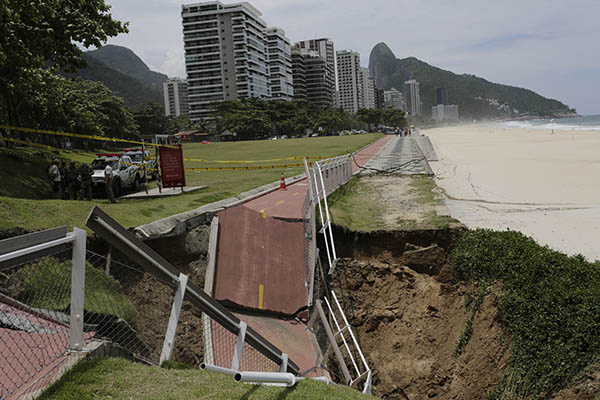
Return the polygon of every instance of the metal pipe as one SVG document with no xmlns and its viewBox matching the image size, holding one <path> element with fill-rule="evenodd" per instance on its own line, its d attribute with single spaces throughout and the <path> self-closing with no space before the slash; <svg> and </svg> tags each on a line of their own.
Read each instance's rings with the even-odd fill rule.
<svg viewBox="0 0 600 400">
<path fill-rule="evenodd" d="M 205 363 L 201 363 L 200 365 L 200 369 L 203 370 L 208 370 L 210 371 L 222 373 L 234 376 L 238 373 L 238 371 L 231 369 L 217 366 Z"/>
<path fill-rule="evenodd" d="M 288 387 L 293 386 L 296 382 L 296 378 L 293 374 L 289 373 L 273 372 L 247 372 L 245 371 L 236 373 L 234 377 L 235 381 L 240 382 L 274 384 L 282 384 Z"/>
</svg>

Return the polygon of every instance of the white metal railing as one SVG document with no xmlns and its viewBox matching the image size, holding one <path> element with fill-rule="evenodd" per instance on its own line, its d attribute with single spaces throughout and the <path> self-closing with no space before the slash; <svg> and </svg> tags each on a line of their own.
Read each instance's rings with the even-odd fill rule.
<svg viewBox="0 0 600 400">
<path fill-rule="evenodd" d="M 321 224 L 321 228 L 319 232 L 323 234 L 329 266 L 329 275 L 333 272 L 338 259 L 335 247 L 331 225 L 331 218 L 327 201 L 327 195 L 330 194 L 342 185 L 348 182 L 352 176 L 351 155 L 345 155 L 315 162 L 309 177 L 310 187 L 310 192 L 313 197 L 313 203 L 318 205 Z"/>
<path fill-rule="evenodd" d="M 339 321 L 329 300 L 325 297 L 324 299 L 337 331 L 333 332 L 333 337 L 337 340 L 338 335 L 342 340 L 343 344 L 354 370 L 354 374 L 350 373 L 350 381 L 349 386 L 366 377 L 365 385 L 362 392 L 371 394 L 371 370 L 368 365 L 358 342 L 346 317 L 334 291 L 330 291 L 336 309 L 341 317 L 341 321 Z M 360 360 L 356 360 L 351 347 L 358 353 Z M 350 345 L 344 334 L 347 332 L 349 335 L 351 340 Z"/>
</svg>

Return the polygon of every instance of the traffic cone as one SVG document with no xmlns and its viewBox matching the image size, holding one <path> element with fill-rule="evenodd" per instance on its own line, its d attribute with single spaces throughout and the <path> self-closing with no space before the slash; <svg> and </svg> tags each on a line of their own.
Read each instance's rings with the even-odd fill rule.
<svg viewBox="0 0 600 400">
<path fill-rule="evenodd" d="M 287 190 L 287 189 L 283 172 L 281 173 L 280 182 L 280 189 Z"/>
</svg>

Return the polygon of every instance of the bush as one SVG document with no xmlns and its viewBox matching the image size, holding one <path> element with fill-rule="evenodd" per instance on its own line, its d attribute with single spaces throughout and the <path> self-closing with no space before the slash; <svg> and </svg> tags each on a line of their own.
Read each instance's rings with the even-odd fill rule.
<svg viewBox="0 0 600 400">
<path fill-rule="evenodd" d="M 503 324 L 514 339 L 512 355 L 512 372 L 516 375 L 511 381 L 518 382 L 514 388 L 516 395 L 543 397 L 567 383 L 600 355 L 600 264 L 588 262 L 582 255 L 570 256 L 539 245 L 531 238 L 514 231 L 499 232 L 479 229 L 465 233 L 459 240 L 450 257 L 454 270 L 458 276 L 465 280 L 501 282 L 503 293 L 500 308 Z"/>
</svg>

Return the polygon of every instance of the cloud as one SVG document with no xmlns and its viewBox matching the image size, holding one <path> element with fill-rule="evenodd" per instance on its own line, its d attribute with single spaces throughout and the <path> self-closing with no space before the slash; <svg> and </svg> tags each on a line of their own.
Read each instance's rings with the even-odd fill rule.
<svg viewBox="0 0 600 400">
<path fill-rule="evenodd" d="M 436 66 L 458 73 L 472 73 L 496 82 L 530 88 L 567 102 L 572 106 L 589 113 L 600 113 L 600 98 L 593 94 L 599 92 L 600 75 L 587 74 L 588 84 L 583 86 L 574 75 L 578 70 L 600 70 L 600 54 L 597 42 L 600 32 L 597 17 L 600 13 L 600 0 L 505 0 L 501 2 L 474 0 L 429 0 L 416 2 L 408 0 L 249 0 L 262 14 L 267 24 L 284 29 L 291 40 L 296 41 L 319 37 L 329 37 L 334 41 L 336 50 L 351 49 L 361 53 L 361 64 L 367 65 L 370 51 L 377 42 L 385 41 L 399 58 L 414 56 Z M 171 75 L 183 75 L 183 47 L 180 14 L 182 2 L 175 0 L 107 0 L 113 4 L 114 17 L 131 21 L 129 34 L 112 39 L 111 43 L 127 46 L 143 58 L 152 68 Z M 576 96 L 570 88 L 569 82 L 578 87 L 581 96 Z M 234 0 L 222 0 L 227 4 Z"/>
</svg>

